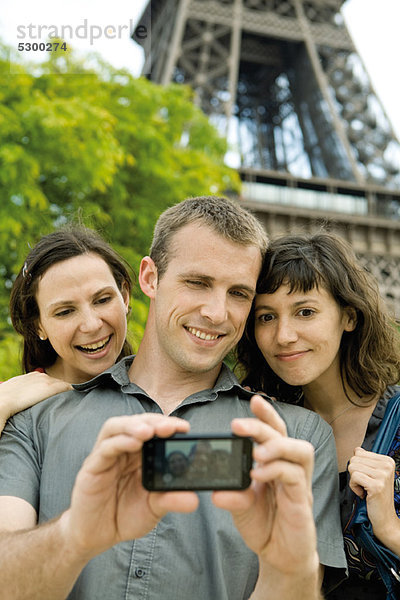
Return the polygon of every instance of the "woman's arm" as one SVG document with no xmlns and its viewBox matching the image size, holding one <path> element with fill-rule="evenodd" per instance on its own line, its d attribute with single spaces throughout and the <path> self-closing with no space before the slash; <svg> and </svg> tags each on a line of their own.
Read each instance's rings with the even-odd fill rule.
<svg viewBox="0 0 400 600">
<path fill-rule="evenodd" d="M 0 386 L 0 435 L 7 420 L 13 415 L 49 397 L 68 390 L 72 389 L 70 384 L 61 380 L 51 377 L 46 374 L 34 371 L 30 373 L 14 377 L 4 382 Z"/>
</svg>

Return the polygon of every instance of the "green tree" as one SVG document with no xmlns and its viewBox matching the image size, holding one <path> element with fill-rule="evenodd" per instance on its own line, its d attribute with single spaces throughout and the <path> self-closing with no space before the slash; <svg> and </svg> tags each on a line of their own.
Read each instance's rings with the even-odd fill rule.
<svg viewBox="0 0 400 600">
<path fill-rule="evenodd" d="M 193 93 L 188 87 L 173 85 L 163 87 L 111 67 L 97 58 L 79 62 L 72 52 L 56 51 L 41 66 L 8 64 L 8 48 L 0 46 L 0 279 L 0 366 L 17 363 L 14 339 L 8 317 L 9 288 L 29 249 L 44 234 L 79 215 L 81 221 L 97 229 L 137 270 L 140 258 L 148 249 L 155 220 L 166 207 L 189 196 L 221 193 L 239 188 L 239 180 L 236 173 L 223 163 L 227 145 L 193 102 Z M 131 336 L 136 347 L 140 340 L 146 316 L 146 304 L 136 290 L 132 311 Z"/>
</svg>

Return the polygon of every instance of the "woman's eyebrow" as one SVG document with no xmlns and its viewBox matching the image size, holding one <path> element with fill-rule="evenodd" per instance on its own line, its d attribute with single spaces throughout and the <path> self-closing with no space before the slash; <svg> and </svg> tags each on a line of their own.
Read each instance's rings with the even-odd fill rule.
<svg viewBox="0 0 400 600">
<path fill-rule="evenodd" d="M 310 297 L 306 297 L 306 298 L 298 300 L 292 304 L 295 307 L 310 303 L 316 304 L 320 304 L 319 300 L 316 298 Z M 275 307 L 271 306 L 267 304 L 263 303 L 264 304 L 256 305 L 255 310 L 256 311 L 262 309 L 274 310 Z"/>
<path fill-rule="evenodd" d="M 49 305 L 48 306 L 49 311 L 50 310 L 54 310 L 53 309 L 61 306 L 74 304 L 77 300 L 67 299 L 61 299 L 55 301 Z M 112 286 L 106 286 L 96 291 L 92 296 L 93 298 L 103 294 L 103 293 L 113 290 Z"/>
<path fill-rule="evenodd" d="M 73 304 L 74 302 L 73 300 L 61 299 L 63 300 L 58 300 L 48 305 L 48 310 L 52 310 L 61 306 Z"/>
</svg>

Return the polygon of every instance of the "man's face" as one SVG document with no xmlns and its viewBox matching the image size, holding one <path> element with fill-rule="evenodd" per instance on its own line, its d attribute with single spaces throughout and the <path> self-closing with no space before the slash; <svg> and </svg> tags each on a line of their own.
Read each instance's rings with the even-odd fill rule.
<svg viewBox="0 0 400 600">
<path fill-rule="evenodd" d="M 245 246 L 229 241 L 205 225 L 194 223 L 181 228 L 174 236 L 169 249 L 169 263 L 154 292 L 154 302 L 155 328 L 159 349 L 162 358 L 184 372 L 197 373 L 204 373 L 216 368 L 241 337 L 247 317 L 251 307 L 261 263 L 260 250 L 255 246 Z"/>
</svg>

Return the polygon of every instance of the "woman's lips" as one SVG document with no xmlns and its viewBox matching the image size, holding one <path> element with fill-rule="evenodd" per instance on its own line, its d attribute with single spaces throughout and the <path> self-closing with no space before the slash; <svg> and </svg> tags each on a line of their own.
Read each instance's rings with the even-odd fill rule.
<svg viewBox="0 0 400 600">
<path fill-rule="evenodd" d="M 296 360 L 302 357 L 310 351 L 307 350 L 303 350 L 305 351 L 299 351 L 288 353 L 284 353 L 276 354 L 276 358 L 281 361 L 288 362 Z"/>
</svg>

